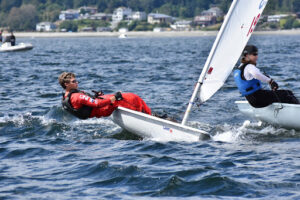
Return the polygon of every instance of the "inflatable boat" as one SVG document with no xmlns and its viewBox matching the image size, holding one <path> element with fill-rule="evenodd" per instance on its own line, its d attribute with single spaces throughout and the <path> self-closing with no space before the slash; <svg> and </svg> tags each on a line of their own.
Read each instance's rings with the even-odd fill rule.
<svg viewBox="0 0 300 200">
<path fill-rule="evenodd" d="M 7 42 L 5 43 L 3 43 L 0 47 L 0 52 L 4 52 L 17 51 L 29 50 L 33 48 L 33 45 L 29 43 L 20 43 L 14 46 L 11 46 L 11 43 Z"/>
</svg>

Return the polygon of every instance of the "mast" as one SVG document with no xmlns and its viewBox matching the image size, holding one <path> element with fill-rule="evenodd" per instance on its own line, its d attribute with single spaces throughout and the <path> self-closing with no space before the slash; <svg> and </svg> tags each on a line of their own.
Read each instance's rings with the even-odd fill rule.
<svg viewBox="0 0 300 200">
<path fill-rule="evenodd" d="M 189 116 L 191 109 L 193 105 L 198 92 L 201 88 L 201 86 L 203 82 L 209 68 L 212 58 L 215 53 L 217 47 L 223 34 L 228 22 L 232 16 L 232 13 L 237 4 L 237 1 L 239 0 L 234 0 L 226 16 L 222 26 L 213 45 L 213 46 L 207 59 L 201 74 L 200 75 L 197 83 L 185 113 L 181 124 L 184 125 L 185 125 Z"/>
</svg>

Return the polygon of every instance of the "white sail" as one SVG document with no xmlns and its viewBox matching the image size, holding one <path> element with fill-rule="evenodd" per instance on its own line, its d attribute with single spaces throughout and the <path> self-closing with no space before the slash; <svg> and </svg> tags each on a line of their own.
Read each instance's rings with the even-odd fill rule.
<svg viewBox="0 0 300 200">
<path fill-rule="evenodd" d="M 237 62 L 241 54 L 243 49 L 247 43 L 268 1 L 269 0 L 234 0 L 225 19 L 223 24 L 204 67 L 199 80 L 201 85 L 199 92 L 199 97 L 201 102 L 204 102 L 210 98 L 216 92 L 222 87 L 227 78 L 230 74 L 232 70 Z"/>
<path fill-rule="evenodd" d="M 214 94 L 222 87 L 227 78 L 230 74 L 244 48 L 253 32 L 256 25 L 268 1 L 269 0 L 234 0 L 232 3 L 219 32 L 202 71 L 195 88 L 186 111 L 182 121 L 182 125 L 186 124 L 190 112 L 198 92 L 199 90 L 199 98 L 200 102 L 204 102 L 210 98 Z"/>
</svg>

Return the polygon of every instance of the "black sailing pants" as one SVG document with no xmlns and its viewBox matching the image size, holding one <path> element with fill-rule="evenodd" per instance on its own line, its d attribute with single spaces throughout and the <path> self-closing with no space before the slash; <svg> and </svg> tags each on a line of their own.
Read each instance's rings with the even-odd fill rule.
<svg viewBox="0 0 300 200">
<path fill-rule="evenodd" d="M 246 98 L 251 106 L 258 108 L 267 106 L 275 102 L 287 103 L 294 104 L 299 104 L 299 103 L 298 99 L 294 96 L 293 92 L 289 90 L 278 90 L 274 91 L 268 90 L 263 90 L 261 89 L 247 96 L 246 97 Z"/>
</svg>

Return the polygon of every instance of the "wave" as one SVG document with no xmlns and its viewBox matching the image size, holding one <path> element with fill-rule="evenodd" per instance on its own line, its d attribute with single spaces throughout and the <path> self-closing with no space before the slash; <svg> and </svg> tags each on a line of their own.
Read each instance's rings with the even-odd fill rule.
<svg viewBox="0 0 300 200">
<path fill-rule="evenodd" d="M 54 106 L 43 115 L 38 116 L 31 113 L 30 112 L 22 114 L 14 115 L 5 115 L 0 118 L 0 127 L 1 133 L 0 135 L 4 136 L 22 138 L 40 137 L 43 136 L 48 137 L 50 136 L 66 138 L 71 138 L 75 140 L 82 140 L 98 138 L 109 137 L 113 137 L 113 134 L 118 133 L 122 130 L 109 119 L 107 118 L 103 118 L 97 119 L 97 118 L 85 120 L 79 120 L 63 110 L 60 106 Z"/>
<path fill-rule="evenodd" d="M 284 129 L 285 128 L 280 128 L 261 122 L 251 122 L 247 120 L 240 126 L 233 126 L 226 124 L 222 126 L 218 126 L 210 132 L 214 141 L 219 141 L 223 142 L 236 143 L 240 142 L 242 143 L 246 142 L 247 143 L 274 142 L 280 141 L 284 139 L 296 138 L 300 138 L 300 131 Z"/>
<path fill-rule="evenodd" d="M 84 120 L 79 120 L 65 111 L 59 106 L 53 106 L 43 115 L 38 116 L 34 115 L 30 112 L 11 116 L 7 115 L 0 117 L 0 125 L 1 135 L 11 137 L 31 138 L 39 136 L 64 138 L 81 141 L 97 139 L 98 138 L 111 138 L 121 140 L 151 140 L 157 142 L 172 142 L 166 138 L 142 138 L 130 132 L 123 130 L 115 124 L 108 118 L 95 118 Z M 195 122 L 189 122 L 189 126 L 208 132 L 212 137 L 213 141 L 232 143 L 249 143 L 272 142 L 276 142 L 282 140 L 287 140 L 293 138 L 300 138 L 300 131 L 283 129 L 259 122 L 251 122 L 247 120 L 241 125 L 232 125 L 228 124 L 218 125 L 212 125 L 207 123 Z"/>
</svg>

